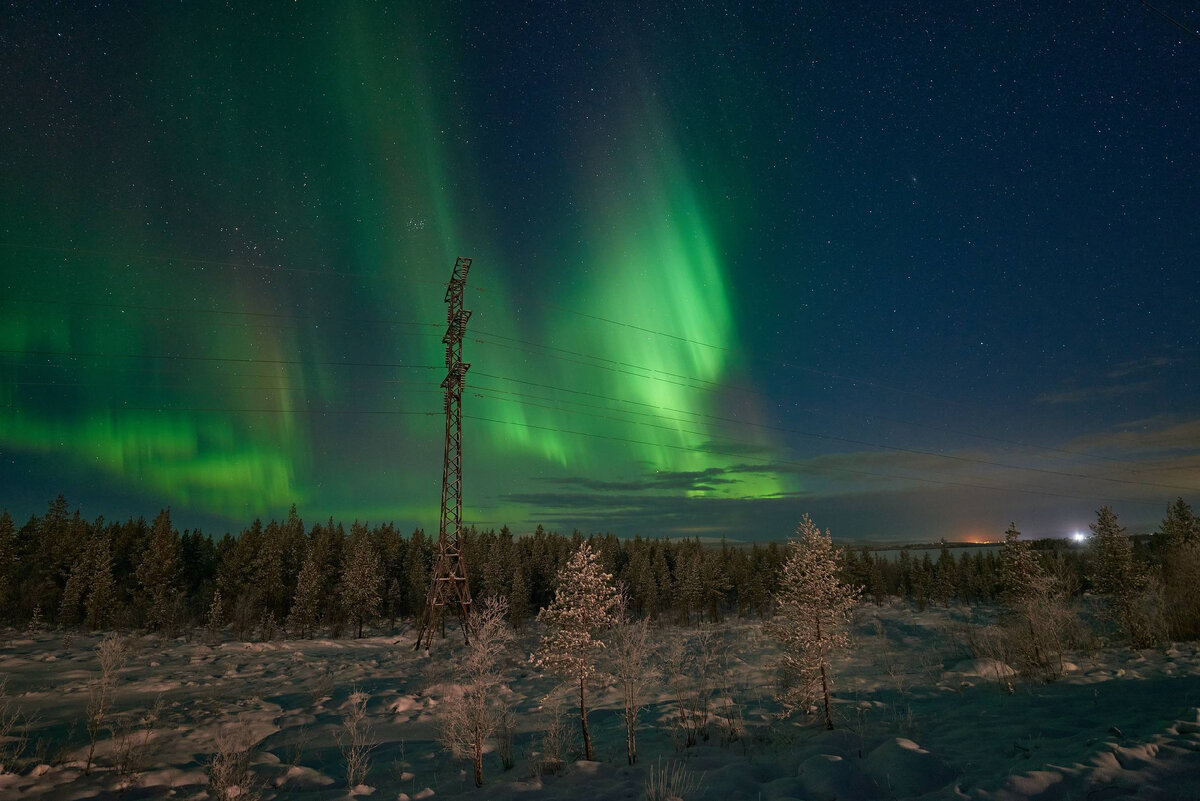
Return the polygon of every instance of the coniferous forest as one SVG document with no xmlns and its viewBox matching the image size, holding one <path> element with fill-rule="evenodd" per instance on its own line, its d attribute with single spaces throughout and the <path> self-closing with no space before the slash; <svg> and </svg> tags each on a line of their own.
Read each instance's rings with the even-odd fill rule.
<svg viewBox="0 0 1200 801">
<path fill-rule="evenodd" d="M 226 629 L 238 640 L 362 636 L 365 630 L 391 630 L 422 615 L 437 537 L 418 529 L 406 535 L 393 526 L 327 521 L 306 525 L 293 506 L 285 520 L 254 521 L 239 533 L 214 538 L 199 530 L 176 530 L 166 509 L 151 520 L 89 521 L 61 495 L 17 528 L 8 512 L 0 513 L 0 618 L 14 625 L 93 630 L 144 630 L 176 635 L 198 627 Z M 1024 589 L 1065 600 L 1091 594 L 1132 598 L 1113 622 L 1135 643 L 1200 636 L 1200 611 L 1192 589 L 1200 579 L 1200 528 L 1190 506 L 1181 499 L 1171 505 L 1154 537 L 1128 537 L 1110 508 L 1100 510 L 1090 545 L 1060 540 L 1025 541 L 1011 528 L 1004 548 L 932 546 L 890 549 L 882 555 L 867 547 L 839 550 L 841 580 L 861 590 L 864 600 L 878 605 L 896 597 L 916 607 L 1003 603 L 1019 591 L 1013 584 L 1028 580 L 1039 586 Z M 554 599 L 556 575 L 584 540 L 625 590 L 631 616 L 682 626 L 732 617 L 765 619 L 771 617 L 787 549 L 779 543 L 702 543 L 696 539 L 617 538 L 611 535 L 548 532 L 539 526 L 532 535 L 517 537 L 508 530 L 466 530 L 464 543 L 472 595 L 506 597 L 510 624 L 519 629 Z"/>
</svg>

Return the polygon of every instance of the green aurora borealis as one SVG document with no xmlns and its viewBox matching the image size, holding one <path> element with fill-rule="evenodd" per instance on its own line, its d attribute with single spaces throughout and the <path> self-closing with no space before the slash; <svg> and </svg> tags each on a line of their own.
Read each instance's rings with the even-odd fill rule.
<svg viewBox="0 0 1200 801">
<path fill-rule="evenodd" d="M 132 62 L 108 66 L 127 93 L 101 100 L 59 130 L 41 162 L 59 164 L 30 207 L 9 213 L 7 231 L 26 230 L 4 253 L 13 301 L 0 328 L 5 361 L 0 436 L 4 448 L 36 454 L 113 490 L 235 521 L 297 505 L 309 513 L 436 522 L 442 424 L 438 386 L 441 355 L 441 287 L 457 254 L 474 256 L 466 359 L 474 363 L 466 406 L 468 518 L 496 524 L 528 520 L 530 510 L 500 499 L 520 476 L 582 475 L 625 481 L 644 471 L 701 471 L 733 460 L 700 449 L 721 433 L 710 419 L 730 399 L 719 389 L 740 349 L 721 237 L 666 111 L 644 97 L 629 97 L 620 123 L 597 133 L 582 119 L 563 121 L 588 155 L 567 169 L 560 226 L 580 233 L 576 240 L 547 231 L 542 244 L 563 272 L 530 303 L 517 301 L 533 281 L 508 283 L 522 268 L 506 257 L 476 180 L 487 167 L 468 133 L 476 123 L 457 78 L 460 68 L 443 19 L 403 25 L 384 9 L 349 6 L 327 20 L 328 36 L 311 36 L 312 19 L 273 30 L 222 29 L 220 20 L 164 12 Z M 722 495 L 762 494 L 790 483 L 776 475 L 721 486 Z M 128 160 L 100 175 L 88 141 Z M 593 319 L 633 321 L 667 338 Z M 546 386 L 587 391 L 576 397 Z"/>
<path fill-rule="evenodd" d="M 1083 527 L 1099 504 L 1114 503 L 1132 526 L 1151 525 L 1169 500 L 1200 488 L 1200 410 L 1196 409 L 1197 141 L 1198 50 L 1135 7 L 1070 14 L 1016 2 L 966 7 L 792 4 L 740 9 L 695 2 L 630 11 L 606 4 L 366 3 L 15 8 L 2 27 L 0 177 L 0 507 L 27 516 L 61 491 L 88 516 L 149 516 L 168 504 L 178 524 L 217 532 L 286 513 L 436 528 L 441 470 L 444 286 L 456 256 L 469 256 L 464 517 L 482 526 L 767 539 L 785 536 L 804 512 L 850 538 L 998 535 L 1012 519 L 1028 534 L 1057 534 Z"/>
</svg>

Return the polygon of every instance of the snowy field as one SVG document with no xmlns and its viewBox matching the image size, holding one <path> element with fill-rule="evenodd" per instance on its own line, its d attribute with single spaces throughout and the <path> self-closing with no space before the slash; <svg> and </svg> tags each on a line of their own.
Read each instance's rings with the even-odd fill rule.
<svg viewBox="0 0 1200 801">
<path fill-rule="evenodd" d="M 780 721 L 774 695 L 773 648 L 754 624 L 739 621 L 715 627 L 714 641 L 725 646 L 711 666 L 708 737 L 687 748 L 678 726 L 678 697 L 666 680 L 657 685 L 639 735 L 640 762 L 628 767 L 620 700 L 612 687 L 598 689 L 590 719 L 597 761 L 583 762 L 572 752 L 557 772 L 545 764 L 543 735 L 556 703 L 578 747 L 575 699 L 525 662 L 537 640 L 526 631 L 506 669 L 509 702 L 516 719 L 512 769 L 504 770 L 496 752 L 485 757 L 485 786 L 475 788 L 468 760 L 449 755 L 438 742 L 439 709 L 456 694 L 446 664 L 462 646 L 456 627 L 428 655 L 414 653 L 412 630 L 355 640 L 247 642 L 129 638 L 127 659 L 112 684 L 113 713 L 98 731 L 93 768 L 87 776 L 89 684 L 99 675 L 95 636 L 0 632 L 0 675 L 6 678 L 8 710 L 29 717 L 28 744 L 14 771 L 0 776 L 0 799 L 178 798 L 220 797 L 208 784 L 213 756 L 224 750 L 236 776 L 240 749 L 249 770 L 225 797 L 320 799 L 346 798 L 637 799 L 646 797 L 648 776 L 665 768 L 691 787 L 678 795 L 690 799 L 1172 799 L 1200 799 L 1200 651 L 1193 642 L 1159 650 L 1104 649 L 1071 654 L 1064 678 L 1048 686 L 1011 676 L 1004 665 L 970 655 L 963 609 L 916 612 L 897 606 L 860 610 L 852 654 L 840 662 L 836 676 L 837 728 L 827 732 L 815 717 Z M 363 782 L 348 790 L 343 745 L 353 689 L 365 693 L 371 764 Z M 696 635 L 694 630 L 666 627 L 656 631 L 662 644 Z M 695 690 L 694 681 L 675 681 L 685 695 Z"/>
</svg>

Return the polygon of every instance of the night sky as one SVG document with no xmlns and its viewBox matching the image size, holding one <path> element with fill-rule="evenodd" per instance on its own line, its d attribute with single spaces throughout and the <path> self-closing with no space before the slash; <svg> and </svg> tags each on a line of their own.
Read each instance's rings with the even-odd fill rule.
<svg viewBox="0 0 1200 801">
<path fill-rule="evenodd" d="M 301 3 L 14 3 L 0 23 L 0 503 L 20 522 L 61 492 L 88 517 L 151 516 L 170 505 L 176 525 L 219 533 L 298 509 L 307 522 L 360 519 L 436 531 L 441 480 L 444 289 L 456 256 L 471 256 L 464 432 L 464 518 L 481 526 L 763 540 L 785 538 L 805 511 L 840 539 L 998 538 L 1011 520 L 1032 537 L 1083 531 L 1099 506 L 1111 503 L 1132 530 L 1151 530 L 1175 496 L 1200 504 L 1200 36 L 1200 8 L 1189 2 L 781 3 L 742 9 L 709 4 Z"/>
</svg>

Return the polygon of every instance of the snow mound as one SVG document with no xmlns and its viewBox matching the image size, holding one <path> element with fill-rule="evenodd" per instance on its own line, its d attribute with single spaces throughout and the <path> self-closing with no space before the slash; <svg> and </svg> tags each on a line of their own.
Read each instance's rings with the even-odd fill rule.
<svg viewBox="0 0 1200 801">
<path fill-rule="evenodd" d="M 949 764 L 912 741 L 904 738 L 895 738 L 882 744 L 869 753 L 863 763 L 865 772 L 877 785 L 888 790 L 890 796 L 922 795 L 944 787 L 954 778 L 954 773 Z"/>
<path fill-rule="evenodd" d="M 1016 672 L 1012 667 L 1001 661 L 991 658 L 978 658 L 962 661 L 956 664 L 949 672 L 964 676 L 970 676 L 994 680 L 997 676 L 1004 677 L 1014 676 Z"/>
<path fill-rule="evenodd" d="M 798 769 L 797 774 L 802 786 L 802 797 L 811 801 L 833 801 L 837 799 L 867 799 L 879 797 L 878 786 L 855 762 L 836 755 L 826 754 L 818 754 L 803 761 Z"/>
</svg>

